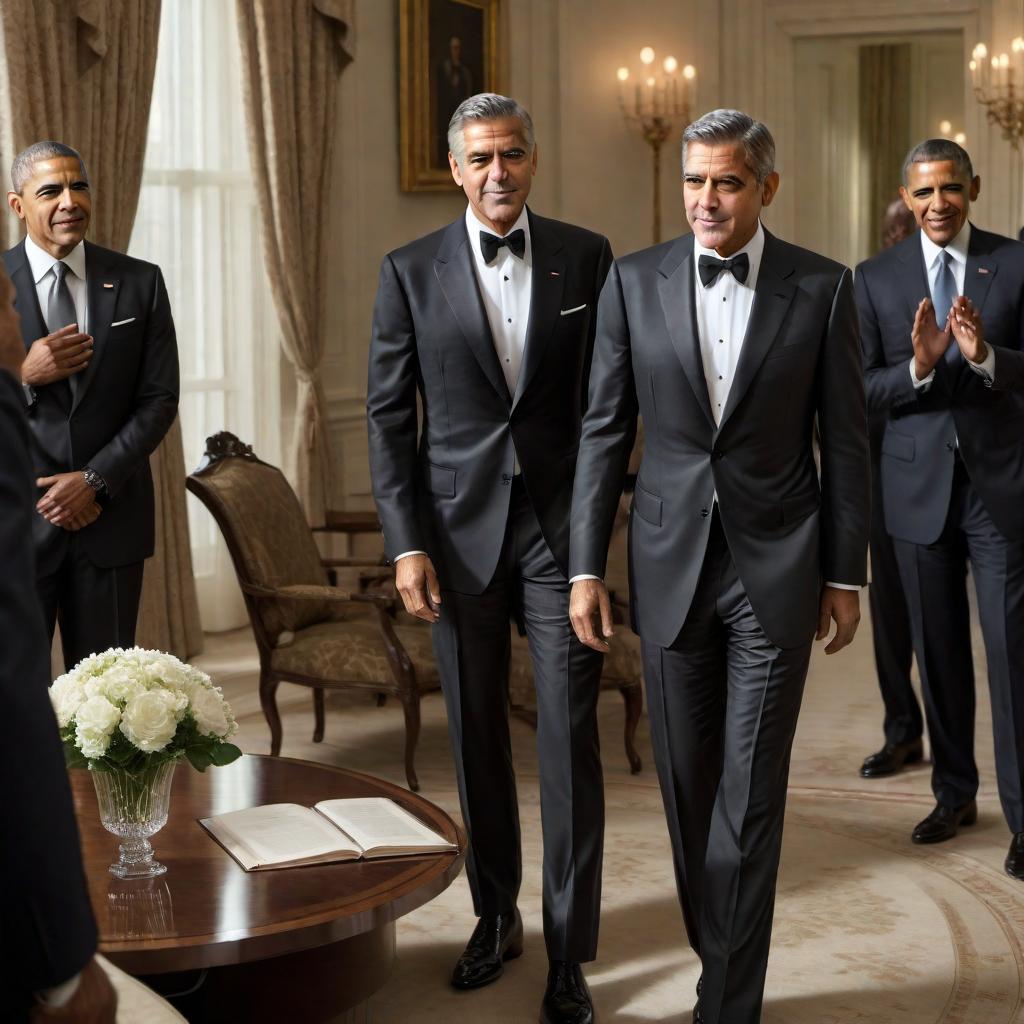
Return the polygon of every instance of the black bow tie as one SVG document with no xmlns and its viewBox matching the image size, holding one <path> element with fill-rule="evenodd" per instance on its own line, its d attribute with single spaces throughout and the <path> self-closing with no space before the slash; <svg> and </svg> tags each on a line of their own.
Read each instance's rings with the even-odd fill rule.
<svg viewBox="0 0 1024 1024">
<path fill-rule="evenodd" d="M 525 253 L 525 230 L 517 229 L 503 238 L 484 231 L 480 231 L 480 240 L 482 253 L 486 263 L 490 263 L 494 260 L 502 246 L 507 246 L 512 254 L 522 259 Z"/>
<path fill-rule="evenodd" d="M 706 287 L 710 286 L 722 271 L 731 272 L 737 281 L 741 283 L 746 281 L 749 271 L 749 258 L 747 253 L 741 253 L 734 257 L 722 260 L 708 255 L 700 255 L 698 262 L 698 270 L 702 284 Z"/>
</svg>

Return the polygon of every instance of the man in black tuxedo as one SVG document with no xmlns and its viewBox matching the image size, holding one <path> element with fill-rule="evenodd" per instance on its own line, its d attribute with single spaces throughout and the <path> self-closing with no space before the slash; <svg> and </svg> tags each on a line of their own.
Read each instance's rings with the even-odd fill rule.
<svg viewBox="0 0 1024 1024">
<path fill-rule="evenodd" d="M 1004 867 L 1011 876 L 1024 879 L 1024 473 L 1024 245 L 981 230 L 969 222 L 969 207 L 981 188 L 966 151 L 947 139 L 932 139 L 915 146 L 905 161 L 903 196 L 921 228 L 908 239 L 859 267 L 856 280 L 869 408 L 887 416 L 881 463 L 885 523 L 894 540 L 908 602 L 933 754 L 932 786 L 937 806 L 911 834 L 916 843 L 942 842 L 976 819 L 978 776 L 973 754 L 975 698 L 966 572 L 969 559 L 986 650 L 1000 800 L 1013 837 Z"/>
<path fill-rule="evenodd" d="M 544 931 L 550 967 L 541 1020 L 588 1024 L 594 1011 L 580 965 L 596 956 L 603 838 L 603 791 L 596 722 L 601 657 L 576 641 L 568 620 L 568 521 L 574 469 L 594 336 L 594 307 L 612 257 L 606 239 L 583 229 L 541 217 L 525 207 L 537 159 L 531 119 L 515 100 L 482 93 L 460 104 L 449 125 L 450 170 L 468 198 L 467 212 L 453 223 L 384 257 L 374 313 L 367 398 L 370 468 L 387 550 L 407 610 L 431 623 L 448 715 L 462 809 L 470 841 L 467 869 L 479 922 L 452 975 L 452 984 L 465 990 L 489 983 L 522 948 L 522 924 L 516 905 L 521 877 L 520 835 L 507 714 L 511 616 L 520 620 L 529 639 L 538 704 L 538 750 L 544 847 Z M 422 408 L 422 428 L 417 424 L 417 396 Z"/>
<path fill-rule="evenodd" d="M 144 562 L 154 549 L 154 498 L 148 458 L 175 419 L 178 400 L 178 367 L 174 328 L 164 282 L 158 267 L 84 241 L 91 213 L 88 175 L 78 152 L 60 143 L 46 140 L 29 147 L 14 160 L 9 205 L 26 226 L 27 238 L 2 256 L 14 287 L 26 353 L 21 375 L 32 440 L 31 456 L 41 493 L 32 525 L 38 591 L 50 635 L 59 619 L 65 666 L 69 669 L 88 654 L 115 646 L 133 646 Z"/>
<path fill-rule="evenodd" d="M 917 763 L 923 758 L 923 714 L 911 680 L 913 648 L 909 611 L 900 578 L 895 550 L 884 520 L 881 475 L 881 447 L 888 414 L 876 412 L 868 416 L 871 453 L 872 510 L 870 539 L 871 579 L 869 590 L 872 637 L 877 676 L 884 707 L 884 745 L 864 759 L 859 773 L 866 778 L 886 777 L 900 771 L 905 765 Z M 882 226 L 882 247 L 887 250 L 917 230 L 914 215 L 898 197 L 887 207 Z"/>
<path fill-rule="evenodd" d="M 630 593 L 633 626 L 641 637 L 653 745 L 672 843 L 679 897 L 689 938 L 704 968 L 695 1019 L 710 1024 L 753 1024 L 760 1021 L 791 749 L 813 638 L 824 639 L 834 619 L 837 633 L 825 649 L 830 655 L 850 643 L 859 620 L 859 587 L 865 582 L 869 513 L 869 456 L 852 281 L 847 268 L 769 235 L 758 218 L 778 188 L 773 139 L 765 126 L 736 110 L 716 110 L 695 121 L 683 133 L 683 199 L 692 233 L 616 261 L 601 296 L 589 400 L 578 457 L 571 516 L 572 621 L 582 641 L 600 650 L 612 628 L 604 574 L 608 539 L 639 413 L 644 421 L 645 443 L 629 521 Z M 812 447 L 815 419 L 820 430 L 820 482 Z"/>
<path fill-rule="evenodd" d="M 26 542 L 34 505 L 28 429 L 18 376 L 25 354 L 12 301 L 14 288 L 0 269 L 0 509 L 0 636 L 0 775 L 5 781 L 0 805 L 0 875 L 5 881 L 0 893 L 0 1017 L 14 1024 L 60 1020 L 75 1024 L 114 1024 L 116 997 L 101 968 L 93 960 L 98 940 L 81 861 L 79 840 L 60 740 L 46 688 L 49 677 L 49 649 L 34 586 L 33 550 Z"/>
</svg>

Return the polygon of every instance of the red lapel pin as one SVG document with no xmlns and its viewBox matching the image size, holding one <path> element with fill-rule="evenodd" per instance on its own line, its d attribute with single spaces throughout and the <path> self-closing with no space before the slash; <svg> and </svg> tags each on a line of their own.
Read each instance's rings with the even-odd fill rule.
<svg viewBox="0 0 1024 1024">
<path fill-rule="evenodd" d="M 102 287 L 105 289 L 113 289 L 114 286 L 113 283 L 103 283 Z"/>
<path fill-rule="evenodd" d="M 983 267 L 979 267 L 978 269 L 978 273 L 981 274 L 988 274 L 989 270 L 988 269 Z"/>
<path fill-rule="evenodd" d="M 558 271 L 550 271 L 550 276 L 555 277 L 556 277 L 560 276 Z"/>
</svg>

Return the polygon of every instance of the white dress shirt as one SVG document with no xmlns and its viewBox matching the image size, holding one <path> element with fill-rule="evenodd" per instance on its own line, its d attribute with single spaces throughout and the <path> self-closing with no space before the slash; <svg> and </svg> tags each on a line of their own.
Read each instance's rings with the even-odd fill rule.
<svg viewBox="0 0 1024 1024">
<path fill-rule="evenodd" d="M 948 252 L 951 258 L 949 265 L 954 277 L 957 297 L 964 294 L 971 227 L 966 221 L 960 232 L 945 248 L 936 245 L 922 229 L 920 233 L 922 252 L 927 273 L 930 296 L 933 302 L 940 268 L 940 258 L 943 251 Z M 995 356 L 992 347 L 988 344 L 986 359 L 981 363 L 974 363 L 969 360 L 965 360 L 970 368 L 981 376 L 994 380 Z M 934 379 L 935 368 L 923 379 L 917 379 L 914 356 L 910 361 L 911 380 L 916 390 L 927 390 Z"/>
<path fill-rule="evenodd" d="M 84 245 L 81 241 L 60 261 L 67 265 L 69 272 L 65 278 L 78 318 L 78 330 L 82 333 L 88 333 L 88 312 L 86 266 Z M 53 283 L 54 266 L 58 261 L 26 235 L 25 250 L 35 284 L 41 313 L 45 324 L 49 296 Z M 66 325 L 46 325 L 50 333 Z"/>
<path fill-rule="evenodd" d="M 532 248 L 528 214 L 525 205 L 519 217 L 506 234 L 522 228 L 525 235 L 525 250 L 522 258 L 515 256 L 507 246 L 500 247 L 492 263 L 484 260 L 480 238 L 481 230 L 490 234 L 496 233 L 477 218 L 471 206 L 467 205 L 465 219 L 475 275 L 497 355 L 510 396 L 514 397 L 524 354 L 531 305 L 532 285 Z M 409 550 L 396 556 L 394 562 L 406 556 L 425 552 Z M 516 457 L 514 473 L 519 474 L 520 467 Z"/>
</svg>

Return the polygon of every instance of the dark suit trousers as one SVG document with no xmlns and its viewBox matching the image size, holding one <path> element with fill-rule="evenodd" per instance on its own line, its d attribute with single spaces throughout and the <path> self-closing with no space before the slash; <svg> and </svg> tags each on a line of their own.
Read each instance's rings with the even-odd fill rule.
<svg viewBox="0 0 1024 1024">
<path fill-rule="evenodd" d="M 896 541 L 896 549 L 911 611 L 915 650 L 922 680 L 933 759 L 932 789 L 938 802 L 956 807 L 974 799 L 978 789 L 978 774 L 974 756 L 975 693 L 965 564 L 969 559 L 976 590 L 979 617 L 986 650 L 992 712 L 998 788 L 1003 810 L 1012 833 L 1024 831 L 1024 542 L 1007 540 L 994 526 L 969 479 L 963 463 L 957 458 L 949 510 L 942 534 L 932 546 Z"/>
<path fill-rule="evenodd" d="M 511 616 L 522 616 L 532 657 L 537 701 L 537 741 L 542 819 L 544 932 L 549 958 L 582 962 L 595 959 L 598 929 L 604 822 L 603 789 L 596 716 L 602 657 L 577 642 L 568 618 L 569 584 L 548 548 L 520 478 L 513 479 L 509 516 L 501 556 L 492 582 L 481 595 L 469 595 L 443 589 L 439 623 L 432 628 L 447 710 L 463 815 L 470 841 L 467 870 L 477 916 L 510 912 L 515 906 L 521 882 L 520 830 L 508 721 L 508 684 Z"/>
<path fill-rule="evenodd" d="M 798 649 L 780 649 L 768 640 L 754 615 L 739 578 L 716 512 L 694 600 L 679 636 L 669 649 L 643 643 L 644 668 L 653 746 L 672 845 L 678 892 L 690 943 L 701 958 L 703 974 L 702 1012 L 706 1024 L 758 1024 L 760 1017 L 772 926 L 790 757 L 809 659 L 814 623 L 808 623 L 808 642 Z"/>
<path fill-rule="evenodd" d="M 65 670 L 70 670 L 87 655 L 115 647 L 134 647 L 136 623 L 141 593 L 144 562 L 112 568 L 96 567 L 84 552 L 78 536 L 73 533 L 68 539 L 63 558 L 52 572 L 37 576 L 37 590 L 43 610 L 49 637 L 53 636 L 55 623 L 59 621 Z"/>
<path fill-rule="evenodd" d="M 923 730 L 922 712 L 910 677 L 913 649 L 910 618 L 893 541 L 886 528 L 881 490 L 880 451 L 884 421 L 881 425 L 872 424 L 871 441 L 872 467 L 872 512 L 870 537 L 871 579 L 869 590 L 873 645 L 877 675 L 885 712 L 884 732 L 886 743 L 905 744 L 921 737 Z"/>
</svg>

